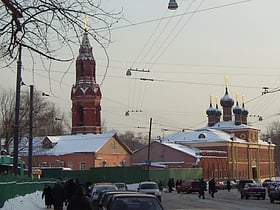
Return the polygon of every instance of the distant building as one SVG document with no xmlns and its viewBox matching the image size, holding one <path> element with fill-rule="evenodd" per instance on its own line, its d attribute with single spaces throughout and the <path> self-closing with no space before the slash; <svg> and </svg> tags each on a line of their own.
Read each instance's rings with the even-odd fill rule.
<svg viewBox="0 0 280 210">
<path fill-rule="evenodd" d="M 160 164 L 169 167 L 198 167 L 203 168 L 203 174 L 204 178 L 209 179 L 213 177 L 221 180 L 228 179 L 252 179 L 259 180 L 275 177 L 275 166 L 274 151 L 275 145 L 265 140 L 260 140 L 260 130 L 248 125 L 247 120 L 248 112 L 245 108 L 244 103 L 240 107 L 237 101 L 233 108 L 234 102 L 229 95 L 227 86 L 226 88 L 225 95 L 221 98 L 220 103 L 224 112 L 219 111 L 217 103 L 214 108 L 210 100 L 210 105 L 206 112 L 208 119 L 208 123 L 206 127 L 193 131 L 184 131 L 166 136 L 163 140 L 156 143 L 152 143 L 150 147 L 150 161 L 151 165 L 156 164 Z M 147 155 L 148 147 L 144 147 L 134 153 L 132 160 L 132 164 L 140 164 L 147 161 Z"/>
<path fill-rule="evenodd" d="M 130 165 L 130 158 L 131 152 L 129 148 L 121 142 L 115 133 L 108 133 L 106 134 L 83 134 L 59 136 L 47 136 L 38 138 L 34 138 L 33 151 L 33 160 L 32 158 L 33 167 L 43 168 L 48 167 L 52 168 L 59 167 L 69 168 L 73 170 L 87 170 L 96 167 L 104 167 L 125 166 Z M 22 140 L 21 146 L 20 155 L 25 162 L 28 162 L 28 145 Z"/>
</svg>

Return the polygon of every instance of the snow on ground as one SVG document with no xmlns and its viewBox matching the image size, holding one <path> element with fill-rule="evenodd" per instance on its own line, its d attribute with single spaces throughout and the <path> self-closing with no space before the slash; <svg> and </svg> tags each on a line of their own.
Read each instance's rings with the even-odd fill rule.
<svg viewBox="0 0 280 210">
<path fill-rule="evenodd" d="M 4 206 L 0 209 L 3 210 L 17 210 L 21 209 L 26 210 L 39 210 L 46 209 L 46 207 L 44 203 L 44 199 L 42 199 L 42 191 L 37 191 L 31 194 L 28 194 L 24 196 L 19 196 L 15 198 L 7 200 L 4 204 Z M 136 191 L 138 184 L 129 184 L 128 186 L 128 190 L 134 190 Z"/>
</svg>

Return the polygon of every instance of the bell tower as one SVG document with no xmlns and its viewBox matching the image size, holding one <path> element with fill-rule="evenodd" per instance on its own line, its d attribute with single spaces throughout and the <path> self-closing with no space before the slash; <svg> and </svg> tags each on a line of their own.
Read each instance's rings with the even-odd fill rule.
<svg viewBox="0 0 280 210">
<path fill-rule="evenodd" d="M 85 31 L 83 35 L 82 43 L 81 43 L 78 56 L 76 60 L 76 81 L 72 88 L 71 92 L 72 108 L 72 134 L 80 133 L 85 134 L 89 133 L 100 134 L 101 132 L 101 106 L 100 104 L 102 96 L 101 91 L 99 86 L 96 82 L 96 64 L 95 60 L 93 56 L 92 49 L 89 42 L 87 29 L 85 26 Z"/>
</svg>

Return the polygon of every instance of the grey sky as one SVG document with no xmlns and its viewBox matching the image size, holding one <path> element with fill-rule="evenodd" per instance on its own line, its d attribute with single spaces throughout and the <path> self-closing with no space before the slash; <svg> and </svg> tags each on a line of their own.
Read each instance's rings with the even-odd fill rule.
<svg viewBox="0 0 280 210">
<path fill-rule="evenodd" d="M 241 102 L 244 94 L 245 105 L 251 115 L 261 115 L 264 120 L 259 122 L 257 117 L 249 117 L 248 121 L 254 126 L 263 130 L 268 126 L 270 122 L 279 119 L 279 92 L 262 95 L 262 87 L 267 86 L 272 90 L 279 87 L 280 51 L 280 15 L 279 11 L 280 5 L 280 0 L 253 0 L 249 1 L 233 0 L 178 0 L 179 8 L 175 11 L 167 10 L 168 0 L 102 0 L 101 6 L 105 9 L 123 10 L 123 15 L 128 21 L 121 21 L 112 28 L 112 44 L 107 48 L 110 58 L 110 67 L 101 88 L 103 98 L 101 102 L 102 108 L 102 119 L 109 130 L 113 129 L 122 132 L 129 130 L 144 133 L 148 133 L 149 119 L 153 118 L 152 132 L 153 136 L 166 135 L 170 132 L 162 132 L 162 129 L 174 130 L 199 128 L 206 125 L 207 119 L 205 112 L 209 105 L 209 95 L 213 96 L 214 105 L 217 95 L 220 99 L 224 95 L 225 75 L 228 75 L 229 92 L 232 98 Z M 59 82 L 70 64 L 52 64 L 50 76 L 41 66 L 38 59 L 33 80 L 29 61 L 23 60 L 23 80 L 28 84 L 34 83 L 36 89 L 51 93 L 49 100 L 53 101 L 64 110 L 71 112 L 70 90 L 75 81 L 75 64 L 71 65 L 70 70 L 63 78 L 62 82 Z M 100 83 L 105 73 L 105 64 L 106 60 L 103 52 L 94 40 L 90 40 L 96 61 L 97 82 Z M 2 87 L 15 87 L 15 73 L 9 69 L 1 69 Z M 132 72 L 131 78 L 124 75 L 129 67 L 150 70 L 149 73 Z M 142 81 L 140 77 L 154 79 L 154 81 Z M 129 111 L 129 116 L 125 116 L 125 111 Z"/>
</svg>

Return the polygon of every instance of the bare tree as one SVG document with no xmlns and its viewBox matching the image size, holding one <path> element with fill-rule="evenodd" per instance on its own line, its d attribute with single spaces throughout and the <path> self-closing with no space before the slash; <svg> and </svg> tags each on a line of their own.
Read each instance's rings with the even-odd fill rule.
<svg viewBox="0 0 280 210">
<path fill-rule="evenodd" d="M 1 0 L 0 11 L 0 34 L 1 48 L 0 59 L 4 59 L 6 62 L 11 63 L 15 60 L 18 46 L 20 45 L 28 49 L 31 54 L 35 53 L 52 60 L 65 61 L 74 60 L 74 55 L 71 43 L 77 44 L 82 31 L 86 29 L 91 36 L 105 49 L 105 46 L 110 43 L 111 38 L 110 27 L 121 18 L 121 12 L 116 12 L 112 11 L 108 12 L 101 8 L 101 0 L 95 1 L 91 0 L 8 0 Z M 55 53 L 62 48 L 64 49 L 64 55 L 73 55 L 69 57 L 58 57 Z M 91 22 L 94 28 L 88 26 L 87 21 Z M 70 53 L 65 53 L 67 49 Z"/>
<path fill-rule="evenodd" d="M 133 151 L 142 147 L 146 145 L 144 142 L 145 142 L 145 137 L 139 136 L 135 137 L 135 136 L 134 132 L 128 131 L 127 131 L 123 134 L 119 134 L 119 138 Z"/>
<path fill-rule="evenodd" d="M 280 122 L 278 121 L 274 121 L 269 125 L 267 129 L 267 133 L 263 135 L 263 138 L 265 138 L 270 141 L 277 146 L 275 148 L 275 153 L 276 170 L 277 176 L 280 176 Z"/>
<path fill-rule="evenodd" d="M 65 113 L 61 112 L 58 108 L 56 108 L 55 104 L 48 101 L 38 92 L 34 91 L 34 101 L 33 105 L 34 109 L 33 116 L 33 136 L 56 135 L 61 135 L 69 130 L 70 133 L 70 127 Z M 0 94 L 0 104 L 1 108 L 0 113 L 0 129 L 2 133 L 1 137 L 5 140 L 4 149 L 9 150 L 9 146 L 13 138 L 13 130 L 15 103 L 15 92 L 11 90 L 6 90 L 2 88 Z M 22 104 L 20 108 L 19 133 L 19 139 L 29 136 L 29 91 L 24 91 L 21 97 Z"/>
</svg>

